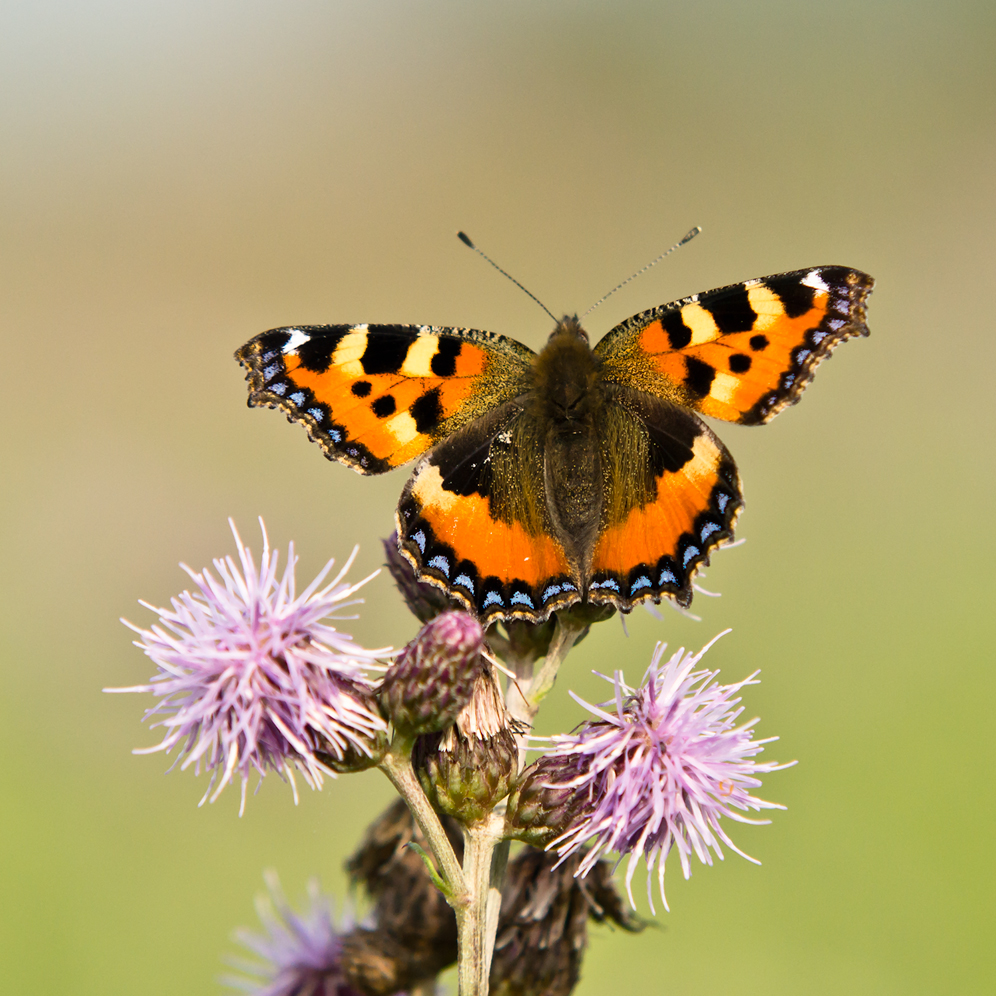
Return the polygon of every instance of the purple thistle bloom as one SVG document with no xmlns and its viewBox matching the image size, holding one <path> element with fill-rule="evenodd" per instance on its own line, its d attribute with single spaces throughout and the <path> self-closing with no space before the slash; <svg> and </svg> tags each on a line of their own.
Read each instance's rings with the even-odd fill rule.
<svg viewBox="0 0 996 996">
<path fill-rule="evenodd" d="M 289 545 L 287 565 L 278 579 L 278 552 L 271 552 L 262 519 L 263 551 L 258 569 L 230 519 L 242 569 L 230 556 L 213 561 L 217 576 L 207 569 L 198 574 L 181 564 L 197 586 L 194 593 L 186 591 L 171 600 L 171 610 L 140 603 L 160 615 L 159 624 L 146 631 L 122 619 L 142 639 L 135 642 L 160 669 L 149 684 L 106 691 L 154 693 L 161 700 L 144 714 L 166 729 L 161 744 L 135 753 L 167 752 L 182 742 L 177 762 L 212 772 L 202 803 L 216 798 L 237 772 L 242 777 L 241 815 L 251 769 L 263 776 L 270 768 L 289 781 L 298 799 L 291 767 L 297 767 L 311 788 L 321 787 L 323 774 L 333 774 L 316 756 L 316 751 L 342 759 L 347 749 L 371 754 L 371 743 L 386 730 L 364 669 L 390 650 L 366 650 L 354 644 L 350 636 L 321 621 L 336 611 L 361 601 L 350 597 L 370 578 L 353 585 L 341 582 L 356 554 L 356 550 L 332 582 L 324 583 L 334 563 L 330 561 L 300 595 L 296 594 L 294 544 Z"/>
<path fill-rule="evenodd" d="M 651 874 L 656 863 L 661 899 L 668 910 L 664 889 L 665 860 L 672 847 L 677 849 L 685 879 L 691 877 L 690 858 L 693 851 L 704 864 L 712 864 L 712 851 L 722 860 L 721 842 L 754 863 L 760 863 L 736 848 L 720 824 L 720 817 L 757 824 L 771 821 L 749 819 L 737 811 L 785 808 L 752 796 L 749 790 L 761 786 L 756 775 L 790 766 L 752 760 L 774 738 L 752 740 L 755 720 L 735 725 L 743 710 L 738 693 L 744 686 L 755 683 L 756 672 L 737 684 L 721 685 L 714 680 L 719 671 L 693 670 L 712 642 L 696 655 L 680 650 L 661 666 L 665 645 L 659 644 L 640 689 L 629 688 L 618 670 L 614 675 L 615 699 L 598 708 L 572 696 L 599 718 L 584 723 L 575 734 L 555 736 L 547 757 L 565 759 L 550 770 L 560 773 L 550 787 L 570 787 L 588 796 L 587 803 L 551 847 L 563 858 L 591 844 L 577 874 L 586 875 L 605 850 L 630 855 L 626 877 L 627 892 L 633 904 L 631 882 L 641 855 L 648 865 L 648 897 L 652 910 Z"/>
<path fill-rule="evenodd" d="M 228 976 L 221 980 L 227 985 L 260 996 L 363 996 L 347 983 L 342 970 L 340 937 L 335 925 L 329 899 L 321 894 L 317 880 L 308 882 L 309 908 L 304 915 L 297 914 L 283 896 L 276 874 L 270 870 L 264 876 L 270 895 L 257 898 L 257 910 L 265 931 L 262 935 L 243 929 L 236 931 L 235 939 L 263 961 L 254 962 L 231 959 L 230 964 L 251 977 Z M 343 926 L 347 929 L 352 925 L 346 921 Z"/>
</svg>

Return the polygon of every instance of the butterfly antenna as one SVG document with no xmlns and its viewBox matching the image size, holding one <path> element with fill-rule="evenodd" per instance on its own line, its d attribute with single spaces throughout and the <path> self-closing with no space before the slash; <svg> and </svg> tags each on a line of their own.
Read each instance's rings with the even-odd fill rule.
<svg viewBox="0 0 996 996">
<path fill-rule="evenodd" d="M 556 323 L 558 320 L 546 306 L 534 295 L 526 289 L 523 285 L 504 270 L 474 244 L 462 230 L 457 233 L 459 239 L 467 246 L 476 252 L 502 274 L 507 278 L 543 309 L 551 318 Z"/>
<path fill-rule="evenodd" d="M 596 302 L 582 315 L 582 319 L 598 307 L 613 294 L 644 273 L 674 251 L 689 242 L 702 231 L 701 226 L 697 226 L 692 229 L 680 240 L 666 251 L 616 286 Z"/>
</svg>

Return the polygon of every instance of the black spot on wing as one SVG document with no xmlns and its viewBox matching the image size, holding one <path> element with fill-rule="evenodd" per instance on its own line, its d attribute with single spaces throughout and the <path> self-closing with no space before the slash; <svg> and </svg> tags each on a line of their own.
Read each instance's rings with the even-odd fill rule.
<svg viewBox="0 0 996 996">
<path fill-rule="evenodd" d="M 415 422 L 416 428 L 419 433 L 429 433 L 439 424 L 443 417 L 443 411 L 441 406 L 439 389 L 435 388 L 422 395 L 410 406 L 409 411 Z"/>
<path fill-rule="evenodd" d="M 729 368 L 733 373 L 742 374 L 748 372 L 752 364 L 751 357 L 745 354 L 739 353 L 734 353 L 729 358 Z"/>
<path fill-rule="evenodd" d="M 369 381 L 356 381 L 351 387 L 351 391 L 354 396 L 362 398 L 369 396 L 373 387 Z"/>
<path fill-rule="evenodd" d="M 448 377 L 454 375 L 456 368 L 456 360 L 460 353 L 462 344 L 459 340 L 440 337 L 437 346 L 437 351 L 431 360 L 430 367 L 433 374 L 440 377 Z"/>
<path fill-rule="evenodd" d="M 441 464 L 439 468 L 442 476 L 442 486 L 444 490 L 462 496 L 479 495 L 483 497 L 489 496 L 491 491 L 492 473 L 491 464 L 486 450 L 481 450 L 467 458 L 448 466 Z"/>
<path fill-rule="evenodd" d="M 768 338 L 764 334 L 759 334 L 751 337 L 749 341 L 750 348 L 755 352 L 764 350 L 769 344 Z"/>
<path fill-rule="evenodd" d="M 364 372 L 371 375 L 399 372 L 404 362 L 410 347 L 417 337 L 417 333 L 413 329 L 396 325 L 370 325 L 367 330 L 367 341 L 365 350 L 360 360 Z"/>
<path fill-rule="evenodd" d="M 787 317 L 793 319 L 805 314 L 812 308 L 815 294 L 814 288 L 802 283 L 798 275 L 769 277 L 764 281 L 765 285 L 777 295 L 781 301 Z"/>
<path fill-rule="evenodd" d="M 699 295 L 699 304 L 711 314 L 722 334 L 748 331 L 753 328 L 757 315 L 750 304 L 746 287 L 739 285 L 724 290 L 720 293 Z"/>
<path fill-rule="evenodd" d="M 693 443 L 699 433 L 698 428 L 692 420 L 685 418 L 676 418 L 663 424 L 653 424 L 645 423 L 650 439 L 649 452 L 652 472 L 655 480 L 667 473 L 678 473 L 693 457 Z"/>
<path fill-rule="evenodd" d="M 715 368 L 703 361 L 691 356 L 685 356 L 686 372 L 686 385 L 691 392 L 700 397 L 704 397 L 709 394 L 716 372 Z"/>
<path fill-rule="evenodd" d="M 688 345 L 691 340 L 692 331 L 683 322 L 680 310 L 676 310 L 667 313 L 661 317 L 661 324 L 668 337 L 671 347 L 676 350 L 681 349 Z"/>
<path fill-rule="evenodd" d="M 347 325 L 321 328 L 305 328 L 301 330 L 308 333 L 309 338 L 298 346 L 295 351 L 301 366 L 307 370 L 318 373 L 323 373 L 329 368 L 333 354 L 342 339 L 351 330 Z"/>
<path fill-rule="evenodd" d="M 383 419 L 395 413 L 397 407 L 395 399 L 392 395 L 385 395 L 376 399 L 371 406 L 374 413 L 377 417 Z"/>
</svg>

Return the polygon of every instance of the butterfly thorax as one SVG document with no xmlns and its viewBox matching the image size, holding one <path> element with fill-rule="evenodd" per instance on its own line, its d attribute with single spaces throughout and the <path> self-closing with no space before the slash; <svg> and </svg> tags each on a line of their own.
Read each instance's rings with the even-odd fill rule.
<svg viewBox="0 0 996 996">
<path fill-rule="evenodd" d="M 598 362 L 589 345 L 587 335 L 575 318 L 564 317 L 534 362 L 532 393 L 527 417 L 542 448 L 543 484 L 550 527 L 561 542 L 580 579 L 587 574 L 593 542 L 599 526 L 602 506 L 602 463 L 599 444 L 600 426 L 604 420 L 605 398 Z"/>
</svg>

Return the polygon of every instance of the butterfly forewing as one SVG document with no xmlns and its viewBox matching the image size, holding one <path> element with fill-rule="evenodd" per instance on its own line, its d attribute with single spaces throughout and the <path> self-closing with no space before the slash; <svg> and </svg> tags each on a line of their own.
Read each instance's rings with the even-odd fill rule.
<svg viewBox="0 0 996 996">
<path fill-rule="evenodd" d="M 512 339 L 476 330 L 407 325 L 336 325 L 287 327 L 264 332 L 242 347 L 235 356 L 247 368 L 250 385 L 249 405 L 279 408 L 292 420 L 303 423 L 328 456 L 367 474 L 384 472 L 414 459 L 443 437 L 521 391 L 520 381 L 528 370 L 533 352 Z"/>
<path fill-rule="evenodd" d="M 603 359 L 603 374 L 608 381 L 645 390 L 712 417 L 744 424 L 762 424 L 799 398 L 821 362 L 845 339 L 869 334 L 865 322 L 866 298 L 874 283 L 866 274 L 842 266 L 823 266 L 770 276 L 706 292 L 636 315 L 616 327 L 596 345 L 595 353 Z"/>
</svg>

